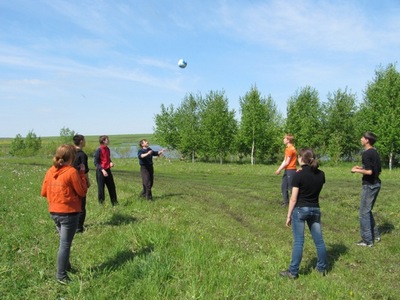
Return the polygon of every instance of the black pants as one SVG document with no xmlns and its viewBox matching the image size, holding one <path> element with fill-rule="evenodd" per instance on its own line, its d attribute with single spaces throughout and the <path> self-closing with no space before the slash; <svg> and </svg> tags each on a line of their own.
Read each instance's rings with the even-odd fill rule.
<svg viewBox="0 0 400 300">
<path fill-rule="evenodd" d="M 101 170 L 96 170 L 96 177 L 98 188 L 98 200 L 100 204 L 103 204 L 105 199 L 105 195 L 104 191 L 106 185 L 107 187 L 112 205 L 114 206 L 118 204 L 117 198 L 116 189 L 112 173 L 110 169 L 106 169 L 106 171 L 108 175 L 107 177 L 104 176 Z"/>
<path fill-rule="evenodd" d="M 151 190 L 153 185 L 154 179 L 154 170 L 153 165 L 142 165 L 140 166 L 142 181 L 143 189 L 141 193 L 142 197 L 143 196 L 147 198 L 145 199 L 152 200 L 152 192 Z"/>
<path fill-rule="evenodd" d="M 84 230 L 84 224 L 86 216 L 86 196 L 82 198 L 81 212 L 79 214 L 78 222 L 78 226 L 77 231 L 81 231 L 80 232 Z"/>
</svg>

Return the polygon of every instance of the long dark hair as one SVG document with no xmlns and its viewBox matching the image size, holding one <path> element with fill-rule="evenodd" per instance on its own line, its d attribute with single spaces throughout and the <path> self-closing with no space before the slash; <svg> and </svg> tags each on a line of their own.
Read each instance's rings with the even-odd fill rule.
<svg viewBox="0 0 400 300">
<path fill-rule="evenodd" d="M 318 160 L 316 158 L 314 151 L 310 148 L 302 148 L 299 152 L 298 156 L 301 157 L 303 164 L 306 164 L 310 166 L 312 170 L 318 170 L 319 166 Z"/>
</svg>

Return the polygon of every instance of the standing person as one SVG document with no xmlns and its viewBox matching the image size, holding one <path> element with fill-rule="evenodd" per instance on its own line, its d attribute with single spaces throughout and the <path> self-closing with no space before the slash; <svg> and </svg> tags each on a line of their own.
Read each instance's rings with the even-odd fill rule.
<svg viewBox="0 0 400 300">
<path fill-rule="evenodd" d="M 110 150 L 108 146 L 109 142 L 109 138 L 106 134 L 99 137 L 99 142 L 100 146 L 96 150 L 94 156 L 94 164 L 96 167 L 96 179 L 98 187 L 98 200 L 100 204 L 103 204 L 105 199 L 105 184 L 108 190 L 112 206 L 116 206 L 118 204 L 115 184 L 113 176 L 111 169 L 114 165 L 112 161 L 111 162 Z"/>
<path fill-rule="evenodd" d="M 57 269 L 56 278 L 59 283 L 66 284 L 69 280 L 67 272 L 71 270 L 70 257 L 70 252 L 72 243 L 78 224 L 79 213 L 81 210 L 81 199 L 86 195 L 87 189 L 85 174 L 83 168 L 78 172 L 72 165 L 75 159 L 76 153 L 75 147 L 71 145 L 63 145 L 57 148 L 55 157 L 53 159 L 53 165 L 46 173 L 42 186 L 41 195 L 47 198 L 49 204 L 48 209 L 59 233 L 60 240 L 57 258 Z"/>
<path fill-rule="evenodd" d="M 298 160 L 301 167 L 292 180 L 293 188 L 288 209 L 286 224 L 287 228 L 291 225 L 294 239 L 291 262 L 288 270 L 282 271 L 279 275 L 292 279 L 297 279 L 299 268 L 302 258 L 304 242 L 304 236 L 305 222 L 307 224 L 312 236 L 317 252 L 317 261 L 316 270 L 322 275 L 326 275 L 327 259 L 326 247 L 322 236 L 321 221 L 321 216 L 319 204 L 319 195 L 325 181 L 325 175 L 323 171 L 319 170 L 319 164 L 312 149 L 308 148 L 300 149 Z"/>
<path fill-rule="evenodd" d="M 359 214 L 362 240 L 356 244 L 359 246 L 363 246 L 372 247 L 375 239 L 378 243 L 381 239 L 380 234 L 373 215 L 372 211 L 381 187 L 381 181 L 379 177 L 381 170 L 381 163 L 379 155 L 377 151 L 373 146 L 377 138 L 375 134 L 371 132 L 365 132 L 361 139 L 361 143 L 364 149 L 362 156 L 362 166 L 354 166 L 351 170 L 352 173 L 358 173 L 362 174 L 362 190 Z"/>
<path fill-rule="evenodd" d="M 152 150 L 149 146 L 149 142 L 145 139 L 142 139 L 139 144 L 140 148 L 138 152 L 138 156 L 141 173 L 143 189 L 142 188 L 141 196 L 146 198 L 148 200 L 152 200 L 152 191 L 151 191 L 154 181 L 154 173 L 153 160 L 153 156 L 158 156 L 164 153 L 164 149 L 157 151 Z"/>
<path fill-rule="evenodd" d="M 281 202 L 281 206 L 287 206 L 289 202 L 289 193 L 292 187 L 292 179 L 296 171 L 296 150 L 293 144 L 294 137 L 290 134 L 286 134 L 284 137 L 283 142 L 286 146 L 284 159 L 279 167 L 275 172 L 276 176 L 280 174 L 282 170 L 285 170 L 282 179 L 281 189 L 283 198 L 283 201 Z"/>
<path fill-rule="evenodd" d="M 78 134 L 73 137 L 73 142 L 76 148 L 76 157 L 74 163 L 74 167 L 78 170 L 84 168 L 86 183 L 88 188 L 90 187 L 89 172 L 88 161 L 88 157 L 86 153 L 82 150 L 86 145 L 86 141 L 83 135 Z M 82 208 L 79 214 L 79 219 L 78 226 L 76 232 L 79 233 L 83 233 L 85 229 L 84 224 L 86 216 L 86 194 L 82 199 Z"/>
</svg>

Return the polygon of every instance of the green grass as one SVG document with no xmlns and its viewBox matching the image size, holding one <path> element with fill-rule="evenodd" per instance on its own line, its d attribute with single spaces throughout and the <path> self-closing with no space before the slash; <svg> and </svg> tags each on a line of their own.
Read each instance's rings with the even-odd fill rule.
<svg viewBox="0 0 400 300">
<path fill-rule="evenodd" d="M 310 234 L 306 231 L 306 240 L 299 280 L 292 281 L 279 277 L 278 272 L 288 267 L 290 260 L 292 241 L 291 230 L 284 226 L 287 211 L 279 206 L 281 176 L 272 175 L 277 166 L 193 163 L 156 159 L 155 167 L 154 203 L 138 199 L 141 183 L 137 159 L 116 159 L 114 171 L 120 206 L 113 210 L 108 197 L 105 208 L 98 206 L 93 169 L 90 174 L 92 182 L 88 195 L 86 232 L 75 237 L 70 259 L 77 272 L 71 275 L 73 281 L 67 287 L 56 284 L 55 278 L 58 237 L 47 209 L 47 201 L 39 195 L 44 174 L 52 162 L 50 158 L 1 158 L 0 187 L 0 237 L 0 299 L 398 299 L 400 263 L 399 217 L 397 189 L 400 176 L 400 170 L 384 171 L 382 175 L 383 186 L 375 208 L 376 219 L 383 232 L 382 241 L 373 248 L 358 248 L 354 243 L 359 240 L 358 210 L 361 187 L 360 176 L 350 173 L 350 165 L 335 167 L 322 167 L 326 174 L 327 182 L 321 194 L 321 204 L 324 235 L 328 250 L 329 274 L 322 278 L 312 270 L 317 260 Z"/>
</svg>

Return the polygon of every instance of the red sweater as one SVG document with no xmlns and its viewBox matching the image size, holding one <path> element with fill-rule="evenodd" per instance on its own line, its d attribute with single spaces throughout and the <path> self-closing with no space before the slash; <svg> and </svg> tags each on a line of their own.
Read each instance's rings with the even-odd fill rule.
<svg viewBox="0 0 400 300">
<path fill-rule="evenodd" d="M 55 213 L 73 213 L 81 211 L 81 199 L 87 194 L 87 184 L 85 178 L 85 174 L 80 173 L 72 166 L 67 165 L 57 169 L 56 167 L 52 166 L 47 172 L 44 179 L 41 191 L 41 195 L 47 198 L 49 204 L 48 211 Z"/>
</svg>

